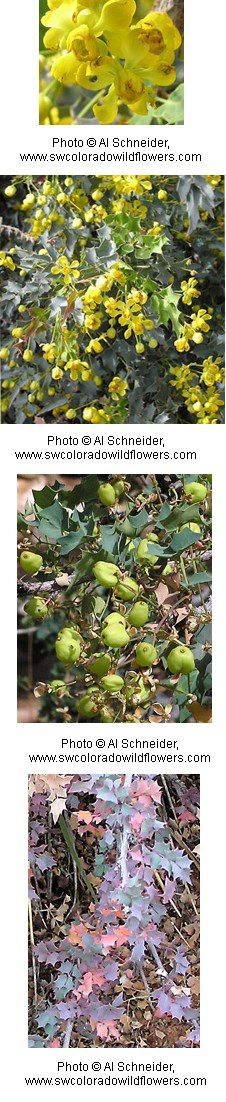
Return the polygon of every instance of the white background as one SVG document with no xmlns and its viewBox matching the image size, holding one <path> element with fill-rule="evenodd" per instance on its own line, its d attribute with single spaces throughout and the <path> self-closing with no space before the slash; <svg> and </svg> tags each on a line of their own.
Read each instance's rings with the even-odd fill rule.
<svg viewBox="0 0 226 1102">
<path fill-rule="evenodd" d="M 54 725 L 16 725 L 16 473 L 78 473 L 72 463 L 16 462 L 14 452 L 20 450 L 46 450 L 48 432 L 62 436 L 83 434 L 82 426 L 29 426 L 2 427 L 0 431 L 0 453 L 2 476 L 1 503 L 2 532 L 1 545 L 1 614 L 2 667 L 1 712 L 2 749 L 1 796 L 2 809 L 1 836 L 2 903 L 1 908 L 1 1003 L 3 1015 L 2 1073 L 5 1077 L 7 1093 L 27 1098 L 34 1090 L 37 1098 L 48 1095 L 48 1087 L 25 1087 L 24 1075 L 57 1075 L 57 1059 L 66 1057 L 72 1063 L 99 1057 L 102 1063 L 119 1058 L 126 1059 L 126 1050 L 41 1050 L 27 1050 L 27 957 L 26 934 L 27 904 L 26 864 L 27 846 L 27 786 L 28 752 L 57 750 L 65 730 Z M 213 654 L 214 713 L 212 725 L 191 725 L 186 729 L 171 724 L 155 728 L 142 724 L 140 736 L 151 738 L 164 734 L 177 739 L 184 752 L 211 753 L 211 765 L 201 767 L 201 1050 L 127 1050 L 127 1058 L 139 1061 L 172 1061 L 181 1081 L 184 1076 L 207 1076 L 207 1089 L 193 1086 L 171 1089 L 171 1098 L 191 1098 L 201 1094 L 211 1102 L 214 1094 L 221 1100 L 224 1094 L 225 874 L 225 780 L 224 775 L 225 747 L 225 523 L 224 500 L 225 464 L 225 430 L 216 426 L 154 426 L 154 435 L 163 435 L 166 449 L 172 454 L 175 448 L 197 450 L 197 461 L 189 464 L 169 460 L 160 469 L 166 471 L 213 473 Z M 225 79 L 225 36 L 223 32 L 224 0 L 185 0 L 185 127 L 151 127 L 148 136 L 168 137 L 171 151 L 202 152 L 202 163 L 194 166 L 194 174 L 223 174 L 225 170 L 223 110 Z M 20 174 L 24 169 L 19 157 L 19 151 L 52 150 L 52 136 L 73 137 L 73 127 L 37 127 L 38 68 L 37 64 L 38 0 L 14 0 L 3 7 L 1 22 L 2 59 L 1 66 L 1 98 L 2 120 L 0 174 Z M 85 463 L 77 468 L 82 473 L 98 468 L 98 463 Z M 123 435 L 139 435 L 139 427 L 123 426 Z M 164 174 L 178 173 L 177 162 L 162 167 Z M 84 126 L 78 128 L 77 136 L 88 137 L 94 131 Z M 130 136 L 147 137 L 147 129 L 140 127 L 138 133 L 130 128 Z M 179 172 L 192 172 L 192 163 L 179 164 Z M 167 1089 L 148 1088 L 161 1100 Z M 120 734 L 138 734 L 138 729 L 128 725 Z M 76 167 L 68 162 L 62 172 L 76 174 Z M 64 1089 L 53 1087 L 50 1094 L 54 1101 Z M 45 172 L 62 170 L 51 162 L 45 165 Z M 129 469 L 125 464 L 114 462 L 114 472 Z M 91 1088 L 78 1091 L 83 1100 L 90 1097 Z M 137 1090 L 123 1088 L 124 1094 L 137 1097 Z M 112 464 L 102 464 L 102 473 L 112 472 Z M 97 435 L 97 427 L 84 426 L 87 433 Z M 116 1089 L 107 1089 L 107 1097 L 112 1102 Z M 118 136 L 119 129 L 111 126 L 109 137 Z M 132 169 L 137 172 L 148 171 L 146 164 Z M 131 463 L 130 472 L 141 469 L 141 464 Z M 100 164 L 99 173 L 114 170 Z M 152 462 L 152 470 L 157 473 L 161 464 Z M 102 426 L 101 433 L 109 432 L 109 426 Z M 42 165 L 37 163 L 35 170 L 39 175 Z M 91 173 L 98 173 L 98 166 L 94 166 Z M 125 165 L 123 171 L 130 172 L 131 168 Z M 192 772 L 198 771 L 199 766 L 192 766 Z M 78 173 L 86 170 L 78 165 Z M 107 128 L 101 127 L 101 137 Z M 32 162 L 26 170 L 32 172 Z"/>
</svg>

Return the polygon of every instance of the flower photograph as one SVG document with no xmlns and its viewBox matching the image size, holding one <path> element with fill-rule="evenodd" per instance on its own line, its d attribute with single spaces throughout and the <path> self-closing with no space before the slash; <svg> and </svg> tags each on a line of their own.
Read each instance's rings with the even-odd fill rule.
<svg viewBox="0 0 226 1102">
<path fill-rule="evenodd" d="M 199 1048 L 199 934 L 200 808 L 198 775 L 126 775 L 73 775 L 35 774 L 29 776 L 29 856 L 28 933 L 29 954 L 28 989 L 29 1048 L 131 1047 L 136 1048 Z"/>
<path fill-rule="evenodd" d="M 126 125 L 147 124 L 182 124 L 184 119 L 183 70 L 183 28 L 184 0 L 88 0 L 86 7 L 81 0 L 40 0 L 39 73 L 40 77 L 39 120 L 41 125 L 121 124 Z"/>
<path fill-rule="evenodd" d="M 71 723 L 211 723 L 212 664 L 211 659 L 212 621 L 211 576 L 212 552 L 211 527 L 212 480 L 210 475 L 116 475 L 107 478 L 90 475 L 58 479 L 42 476 L 18 477 L 18 722 Z"/>
<path fill-rule="evenodd" d="M 224 178 L 220 176 L 80 176 L 51 176 L 1 177 L 0 197 L 1 213 L 0 287 L 2 322 L 2 343 L 0 353 L 2 373 L 1 408 L 3 422 L 20 424 L 66 422 L 101 424 L 128 423 L 219 424 L 224 418 Z"/>
</svg>

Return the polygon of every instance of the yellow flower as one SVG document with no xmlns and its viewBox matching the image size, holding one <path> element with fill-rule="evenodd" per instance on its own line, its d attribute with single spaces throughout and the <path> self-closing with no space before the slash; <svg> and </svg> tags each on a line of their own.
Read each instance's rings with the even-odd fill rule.
<svg viewBox="0 0 226 1102">
<path fill-rule="evenodd" d="M 93 412 L 95 412 L 95 407 L 91 407 L 93 406 L 89 407 L 85 407 L 83 411 L 83 420 L 89 422 L 93 421 L 92 420 Z"/>
<path fill-rule="evenodd" d="M 102 318 L 100 313 L 96 312 L 96 314 L 92 314 L 86 315 L 84 321 L 85 329 L 97 330 L 100 327 Z"/>
<path fill-rule="evenodd" d="M 192 380 L 193 376 L 193 372 L 191 372 L 190 368 L 184 365 L 179 366 L 174 368 L 170 368 L 170 374 L 174 376 L 170 381 L 171 386 L 175 387 L 176 390 L 181 390 Z"/>
<path fill-rule="evenodd" d="M 176 339 L 174 343 L 175 346 L 178 352 L 190 351 L 189 350 L 189 344 L 185 337 L 182 336 L 182 337 Z"/>
<path fill-rule="evenodd" d="M 207 387 L 211 386 L 217 382 L 223 382 L 224 374 L 222 370 L 220 370 L 221 359 L 219 356 L 214 363 L 213 361 L 212 355 L 203 361 L 203 369 L 201 377 L 201 381 L 203 381 Z"/>
<path fill-rule="evenodd" d="M 109 385 L 108 389 L 111 396 L 114 401 L 119 401 L 120 397 L 124 397 L 128 388 L 128 383 L 124 380 L 122 380 L 119 376 L 115 376 Z"/>
<path fill-rule="evenodd" d="M 63 376 L 63 372 L 59 367 L 55 367 L 52 371 L 52 378 L 55 380 L 60 380 Z"/>
<path fill-rule="evenodd" d="M 4 267 L 7 269 L 14 271 L 16 266 L 15 265 L 10 255 L 7 255 L 4 251 L 0 251 L 0 266 Z"/>
<path fill-rule="evenodd" d="M 102 345 L 100 340 L 96 339 L 91 339 L 86 349 L 87 353 L 92 353 L 93 351 L 98 354 L 102 352 L 103 350 L 103 345 Z"/>
<path fill-rule="evenodd" d="M 181 288 L 183 291 L 182 301 L 187 305 L 192 305 L 192 299 L 195 298 L 200 297 L 200 292 L 197 288 L 197 280 L 191 277 L 186 281 L 181 281 Z"/>
<path fill-rule="evenodd" d="M 211 318 L 211 314 L 204 309 L 199 309 L 196 313 L 192 313 L 191 318 L 192 326 L 193 330 L 200 330 L 204 332 L 209 332 L 210 327 L 207 323 Z"/>
<path fill-rule="evenodd" d="M 26 362 L 31 363 L 34 359 L 34 354 L 31 349 L 26 349 L 23 354 L 23 360 Z"/>
</svg>

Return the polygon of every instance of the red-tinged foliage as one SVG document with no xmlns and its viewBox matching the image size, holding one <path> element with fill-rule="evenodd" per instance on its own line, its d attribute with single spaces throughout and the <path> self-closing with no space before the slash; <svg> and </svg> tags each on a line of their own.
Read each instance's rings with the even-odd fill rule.
<svg viewBox="0 0 226 1102">
<path fill-rule="evenodd" d="M 157 779 L 131 775 L 122 776 L 102 776 L 38 777 L 30 782 L 30 886 L 35 936 L 35 953 L 41 985 L 38 1009 L 31 1010 L 31 1045 L 60 1047 L 59 1036 L 71 1024 L 71 1044 L 122 1044 L 127 999 L 133 993 L 131 1027 L 132 1032 L 137 996 L 142 988 L 143 1007 L 147 998 L 147 990 L 142 977 L 149 988 L 155 1016 L 152 1021 L 161 1019 L 182 1023 L 186 1046 L 198 1043 L 197 1023 L 198 1011 L 192 992 L 197 981 L 193 974 L 194 953 L 184 952 L 183 916 L 185 889 L 198 862 L 196 851 L 198 824 L 198 789 L 180 777 L 170 777 L 167 782 L 171 789 L 171 801 L 167 810 L 166 795 Z M 78 895 L 74 901 L 74 919 L 67 921 L 70 901 L 65 880 L 65 834 L 61 835 L 58 826 L 53 826 L 50 843 L 49 808 L 63 790 L 68 818 L 79 852 L 79 860 L 88 878 L 84 884 L 78 869 Z M 168 821 L 172 814 L 172 799 L 174 800 L 181 848 L 175 847 Z M 47 916 L 47 933 L 43 940 L 43 924 L 38 935 L 39 902 L 43 891 L 43 881 L 47 885 L 41 912 Z M 58 899 L 54 929 L 54 906 L 48 891 L 58 893 L 61 879 L 65 885 Z M 89 845 L 84 848 L 80 826 L 89 827 Z M 194 855 L 193 862 L 184 852 L 182 831 Z M 95 884 L 96 902 L 89 898 L 89 879 Z M 173 897 L 176 903 L 178 931 L 174 927 Z M 178 825 L 185 810 L 191 814 L 182 826 Z M 142 814 L 138 809 L 142 800 L 149 801 Z M 101 825 L 98 838 L 94 824 L 98 818 Z M 141 1030 L 146 1028 L 146 1018 L 142 1015 Z M 48 929 L 48 912 L 50 916 L 50 935 Z M 187 945 L 187 923 L 186 919 L 185 932 Z"/>
</svg>

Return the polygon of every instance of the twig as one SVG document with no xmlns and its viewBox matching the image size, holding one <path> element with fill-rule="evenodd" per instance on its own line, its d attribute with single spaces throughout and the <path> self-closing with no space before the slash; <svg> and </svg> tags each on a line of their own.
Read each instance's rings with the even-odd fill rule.
<svg viewBox="0 0 226 1102">
<path fill-rule="evenodd" d="M 64 838 L 67 845 L 72 858 L 72 861 L 76 864 L 80 878 L 83 880 L 87 888 L 95 903 L 97 902 L 97 898 L 89 877 L 85 872 L 82 861 L 81 860 L 74 845 L 73 835 L 70 829 L 69 829 L 63 813 L 61 813 L 59 817 L 58 822 Z"/>
<path fill-rule="evenodd" d="M 63 1045 L 62 1047 L 65 1049 L 70 1047 L 70 1043 L 71 1035 L 73 1027 L 74 1021 L 70 1022 L 70 1020 L 67 1024 Z"/>
<path fill-rule="evenodd" d="M 69 911 L 66 917 L 66 922 L 72 916 L 73 916 L 76 910 L 77 900 L 77 887 L 78 889 L 77 880 L 77 866 L 75 860 L 74 860 L 71 852 L 69 850 L 69 854 L 71 858 L 73 869 L 74 890 L 73 901 Z M 74 846 L 73 832 L 72 832 L 66 810 L 64 814 L 65 815 L 65 819 L 67 826 L 68 832 L 70 835 L 73 846 Z"/>
<path fill-rule="evenodd" d="M 152 939 L 148 940 L 148 944 L 155 962 L 163 977 L 167 976 L 167 972 L 162 963 L 155 947 L 152 941 Z"/>
<path fill-rule="evenodd" d="M 42 904 L 40 896 L 38 880 L 36 871 L 33 867 L 32 873 L 35 884 L 36 892 L 38 900 L 38 904 L 37 904 L 40 916 L 40 918 L 43 924 L 45 929 L 47 929 L 47 925 L 44 918 L 42 911 Z"/>
<path fill-rule="evenodd" d="M 187 941 L 184 936 L 173 921 L 171 917 L 170 920 L 174 929 L 178 935 L 180 939 L 184 942 L 188 949 L 190 949 L 189 943 Z"/>
<path fill-rule="evenodd" d="M 49 904 L 51 902 L 52 890 L 52 868 L 47 869 L 47 896 Z M 52 853 L 51 852 L 51 836 L 52 818 L 51 811 L 49 808 L 48 815 L 48 852 Z"/>
<path fill-rule="evenodd" d="M 33 927 L 32 910 L 31 901 L 32 900 L 28 899 L 28 915 L 29 921 L 30 943 L 31 947 L 32 967 L 33 972 L 34 992 L 34 1004 L 37 1008 L 37 981 L 36 964 L 34 948 L 34 936 Z"/>
<path fill-rule="evenodd" d="M 139 969 L 140 975 L 142 979 L 145 989 L 147 996 L 148 1002 L 153 1012 L 154 1010 L 154 1006 L 152 1001 L 151 998 L 147 981 L 144 971 L 142 966 L 140 964 Z"/>
<path fill-rule="evenodd" d="M 178 822 L 172 799 L 169 790 L 166 780 L 164 775 L 161 774 L 161 780 L 167 796 L 167 798 L 173 814 L 173 818 L 178 826 Z"/>
<path fill-rule="evenodd" d="M 14 233 L 19 235 L 23 238 L 30 241 L 30 235 L 25 233 L 17 227 L 12 226 L 10 225 L 6 225 L 2 223 L 1 226 L 1 230 L 5 230 L 8 233 L 9 237 L 11 233 Z"/>
<path fill-rule="evenodd" d="M 192 893 L 188 884 L 186 884 L 185 887 L 185 891 L 186 891 L 192 905 L 196 917 L 199 917 L 199 915 L 195 902 L 194 897 Z"/>
</svg>

